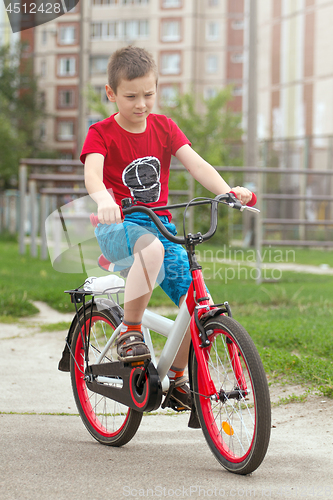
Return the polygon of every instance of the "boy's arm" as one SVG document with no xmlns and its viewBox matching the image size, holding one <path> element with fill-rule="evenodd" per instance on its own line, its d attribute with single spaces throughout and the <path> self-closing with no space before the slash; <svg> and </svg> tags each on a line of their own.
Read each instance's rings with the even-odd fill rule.
<svg viewBox="0 0 333 500">
<path fill-rule="evenodd" d="M 103 176 L 104 156 L 98 153 L 87 154 L 85 161 L 84 170 L 85 185 L 89 194 L 98 206 L 98 220 L 103 224 L 121 223 L 121 216 L 120 209 L 106 188 L 103 182 Z"/>
<path fill-rule="evenodd" d="M 246 204 L 251 200 L 252 194 L 247 188 L 237 186 L 231 189 L 229 185 L 224 180 L 217 171 L 188 145 L 184 145 L 178 149 L 175 155 L 176 157 L 184 166 L 193 177 L 208 190 L 217 195 L 227 193 L 233 191 L 242 204 Z"/>
</svg>

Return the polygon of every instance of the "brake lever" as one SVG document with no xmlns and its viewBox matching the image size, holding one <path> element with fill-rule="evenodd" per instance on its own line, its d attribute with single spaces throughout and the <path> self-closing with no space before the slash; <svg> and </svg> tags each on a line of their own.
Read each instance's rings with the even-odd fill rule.
<svg viewBox="0 0 333 500">
<path fill-rule="evenodd" d="M 247 210 L 251 211 L 255 213 L 260 213 L 260 209 L 254 208 L 254 206 L 257 200 L 255 193 L 252 193 L 252 197 L 248 205 L 242 205 L 240 201 L 237 198 L 234 192 L 232 190 L 229 194 L 232 199 L 232 202 L 227 202 L 228 205 L 233 208 L 238 209 L 241 213 L 245 210 Z"/>
<path fill-rule="evenodd" d="M 246 210 L 256 213 L 260 213 L 260 210 L 254 207 L 250 207 L 246 205 L 242 205 L 240 209 L 239 208 L 240 212 L 244 212 L 242 211 Z"/>
</svg>

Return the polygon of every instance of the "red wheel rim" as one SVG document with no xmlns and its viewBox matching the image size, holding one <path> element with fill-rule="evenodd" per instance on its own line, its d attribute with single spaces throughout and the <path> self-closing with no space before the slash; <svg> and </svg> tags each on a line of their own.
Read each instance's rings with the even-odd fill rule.
<svg viewBox="0 0 333 500">
<path fill-rule="evenodd" d="M 199 396 L 201 409 L 206 428 L 218 451 L 229 461 L 233 463 L 239 463 L 244 461 L 250 453 L 252 448 L 256 432 L 256 408 L 254 404 L 254 427 L 252 433 L 252 438 L 247 450 L 243 455 L 236 455 L 229 447 L 226 441 L 222 438 L 222 434 L 217 425 L 212 408 L 212 403 L 210 399 L 203 396 Z M 216 336 L 221 334 L 233 341 L 224 330 L 214 330 L 214 335 L 210 337 L 211 342 Z M 198 390 L 199 394 L 203 392 L 203 385 L 202 378 L 198 372 L 197 376 L 198 384 Z M 253 393 L 252 381 L 249 376 L 248 379 L 249 383 L 250 381 L 252 393 Z M 244 358 L 243 360 L 244 363 L 247 368 Z"/>
<path fill-rule="evenodd" d="M 94 410 L 89 397 L 87 388 L 83 373 L 85 368 L 84 363 L 84 356 L 81 354 L 84 352 L 81 335 L 79 333 L 74 355 L 76 360 L 75 367 L 75 376 L 77 392 L 82 409 L 91 426 L 95 429 L 97 433 L 105 437 L 115 437 L 122 431 L 129 417 L 130 410 L 129 408 L 124 421 L 120 427 L 116 431 L 110 432 L 100 421 Z M 99 320 L 106 322 L 105 318 L 96 316 L 93 319 L 93 324 Z M 87 332 L 88 331 L 90 319 L 86 323 Z M 110 322 L 107 323 L 113 328 Z M 84 333 L 84 326 L 83 331 Z"/>
</svg>

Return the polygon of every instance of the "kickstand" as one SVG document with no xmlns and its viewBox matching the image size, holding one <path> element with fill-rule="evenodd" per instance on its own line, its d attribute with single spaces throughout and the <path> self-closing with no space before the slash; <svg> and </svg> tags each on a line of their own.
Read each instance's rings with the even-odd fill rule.
<svg viewBox="0 0 333 500">
<path fill-rule="evenodd" d="M 170 386 L 165 398 L 161 406 L 164 410 L 168 405 L 169 401 L 173 390 L 175 386 L 175 381 L 171 381 L 170 384 Z"/>
</svg>

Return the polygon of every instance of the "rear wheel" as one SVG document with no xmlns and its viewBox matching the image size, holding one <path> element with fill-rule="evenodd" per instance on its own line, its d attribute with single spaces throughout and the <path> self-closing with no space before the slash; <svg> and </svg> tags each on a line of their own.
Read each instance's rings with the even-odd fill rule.
<svg viewBox="0 0 333 500">
<path fill-rule="evenodd" d="M 232 472 L 240 474 L 249 474 L 258 468 L 264 458 L 269 444 L 271 423 L 271 412 L 269 392 L 267 381 L 261 360 L 252 340 L 244 328 L 231 318 L 221 315 L 207 321 L 204 326 L 206 332 L 211 343 L 207 350 L 207 366 L 219 396 L 217 402 L 202 395 L 203 390 L 202 379 L 194 351 L 192 357 L 192 383 L 194 394 L 194 400 L 201 426 L 207 442 L 212 452 L 223 467 Z"/>
<path fill-rule="evenodd" d="M 84 424 L 92 436 L 100 443 L 113 446 L 121 446 L 129 442 L 135 434 L 141 422 L 142 414 L 119 403 L 89 390 L 85 382 L 84 373 L 86 367 L 84 345 L 85 323 L 87 334 L 89 330 L 90 314 L 90 307 L 86 307 L 86 319 L 82 311 L 80 318 L 80 327 L 77 323 L 74 333 L 71 347 L 73 354 L 70 366 L 72 386 L 77 407 Z M 91 328 L 88 357 L 90 364 L 94 364 L 118 325 L 120 320 L 108 310 L 98 311 L 94 306 L 91 322 Z M 106 352 L 101 362 L 108 362 L 117 360 L 115 347 L 112 345 Z"/>
</svg>

